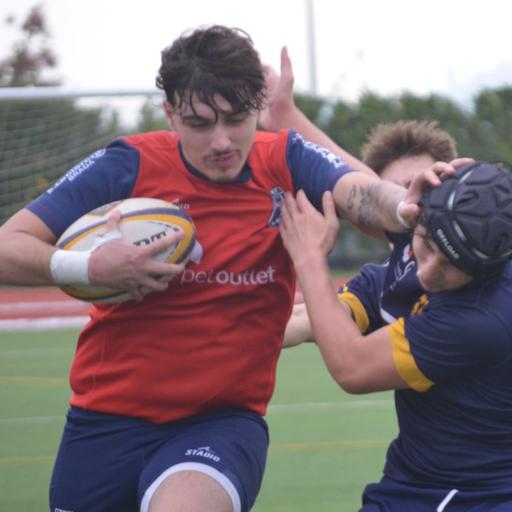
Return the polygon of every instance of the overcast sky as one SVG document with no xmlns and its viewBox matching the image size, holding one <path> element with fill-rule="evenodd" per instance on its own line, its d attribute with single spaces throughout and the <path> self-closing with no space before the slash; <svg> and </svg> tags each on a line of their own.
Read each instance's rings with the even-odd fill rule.
<svg viewBox="0 0 512 512">
<path fill-rule="evenodd" d="M 354 100 L 365 88 L 387 95 L 407 90 L 420 95 L 438 91 L 464 103 L 481 88 L 512 85 L 512 38 L 511 33 L 512 3 L 502 0 L 425 0 L 313 0 L 318 94 Z M 288 46 L 294 64 L 297 91 L 306 92 L 311 89 L 305 0 L 260 0 L 253 2 L 238 0 L 143 0 L 3 0 L 0 4 L 0 20 L 13 12 L 20 20 L 33 5 L 42 2 L 52 37 L 52 45 L 59 59 L 58 74 L 65 86 L 83 88 L 153 88 L 161 50 L 186 29 L 204 24 L 218 23 L 243 28 L 252 36 L 263 60 L 277 68 L 279 62 L 279 50 L 282 45 Z M 0 58 L 6 56 L 15 34 L 2 24 L 0 28 Z"/>
</svg>

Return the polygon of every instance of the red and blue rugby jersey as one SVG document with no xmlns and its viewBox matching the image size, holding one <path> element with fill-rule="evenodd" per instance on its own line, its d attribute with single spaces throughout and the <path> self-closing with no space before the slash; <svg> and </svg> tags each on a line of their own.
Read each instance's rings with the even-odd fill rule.
<svg viewBox="0 0 512 512">
<path fill-rule="evenodd" d="M 333 188 L 339 178 L 351 170 L 330 153 L 304 141 L 295 133 L 283 132 L 276 134 L 259 132 L 238 183 L 219 184 L 208 181 L 184 162 L 176 133 L 155 132 L 123 138 L 75 167 L 54 187 L 28 207 L 53 229 L 56 235 L 77 217 L 97 206 L 125 197 L 156 197 L 177 203 L 192 217 L 203 252 L 201 261 L 189 262 L 184 272 L 171 281 L 166 291 L 149 295 L 142 301 L 92 307 L 90 321 L 81 333 L 71 371 L 72 405 L 100 412 L 141 417 L 156 423 L 171 421 L 207 411 L 242 408 L 264 414 L 275 385 L 275 372 L 285 326 L 292 307 L 295 280 L 291 262 L 282 244 L 278 229 L 281 200 L 284 192 L 303 188 L 315 204 L 320 204 L 322 193 Z"/>
</svg>

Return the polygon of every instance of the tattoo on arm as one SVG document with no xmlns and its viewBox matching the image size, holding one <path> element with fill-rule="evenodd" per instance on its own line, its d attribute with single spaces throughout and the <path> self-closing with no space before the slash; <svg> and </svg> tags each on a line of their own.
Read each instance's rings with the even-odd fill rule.
<svg viewBox="0 0 512 512">
<path fill-rule="evenodd" d="M 352 210 L 354 208 L 354 204 L 355 198 L 357 194 L 357 186 L 355 185 L 353 185 L 349 193 L 349 195 L 347 205 L 348 210 Z"/>
<path fill-rule="evenodd" d="M 400 198 L 397 194 L 397 189 L 389 186 L 384 182 L 378 182 L 363 186 L 358 186 L 354 185 L 350 190 L 347 202 L 347 206 L 348 210 L 356 210 L 359 224 L 370 228 L 383 229 L 390 229 L 396 224 L 395 219 L 395 214 L 396 206 Z"/>
<path fill-rule="evenodd" d="M 375 227 L 379 228 L 382 227 L 379 221 L 379 217 L 377 196 L 378 196 L 376 189 L 378 185 L 373 184 L 365 187 L 359 187 L 360 201 L 358 215 L 358 223 L 370 227 Z"/>
</svg>

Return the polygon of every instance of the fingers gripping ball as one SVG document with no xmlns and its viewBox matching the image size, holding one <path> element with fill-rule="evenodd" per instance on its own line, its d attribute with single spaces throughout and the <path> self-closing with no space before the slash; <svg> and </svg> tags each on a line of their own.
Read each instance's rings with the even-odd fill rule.
<svg viewBox="0 0 512 512">
<path fill-rule="evenodd" d="M 119 236 L 116 232 L 107 232 L 107 220 L 114 210 L 118 210 L 121 214 L 119 225 L 120 234 L 124 240 L 138 246 L 149 245 L 173 232 L 184 231 L 184 237 L 179 241 L 157 255 L 156 259 L 169 263 L 186 263 L 190 257 L 195 244 L 195 228 L 190 216 L 174 204 L 160 199 L 142 198 L 131 198 L 102 206 L 84 215 L 75 221 L 60 237 L 56 245 L 61 249 L 73 251 L 87 251 Z M 83 284 L 61 284 L 61 289 L 71 296 L 86 301 L 95 303 L 114 302 L 121 302 L 132 299 L 131 295 L 122 290 Z"/>
</svg>

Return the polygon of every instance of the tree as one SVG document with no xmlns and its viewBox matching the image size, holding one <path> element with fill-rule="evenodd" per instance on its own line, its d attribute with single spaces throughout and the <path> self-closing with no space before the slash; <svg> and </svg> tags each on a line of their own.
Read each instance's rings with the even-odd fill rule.
<svg viewBox="0 0 512 512">
<path fill-rule="evenodd" d="M 74 165 L 111 140 L 119 131 L 117 112 L 107 113 L 100 108 L 79 108 L 75 100 L 62 99 L 0 101 L 0 223 L 48 187 Z M 17 26 L 13 17 L 8 17 L 7 24 L 14 26 L 20 33 L 20 38 L 12 46 L 11 54 L 0 60 L 0 87 L 18 87 L 56 85 L 58 81 L 45 79 L 45 75 L 57 67 L 57 61 L 50 45 L 50 35 L 47 30 L 45 17 L 41 5 L 31 9 L 23 22 Z"/>
<path fill-rule="evenodd" d="M 505 87 L 494 90 L 487 89 L 480 92 L 475 99 L 474 118 L 474 131 L 475 139 L 474 144 L 479 146 L 478 158 L 482 159 L 493 160 L 499 159 L 512 162 L 512 87 Z"/>
<path fill-rule="evenodd" d="M 23 22 L 18 27 L 23 37 L 12 45 L 12 54 L 0 61 L 0 86 L 18 87 L 30 85 L 58 85 L 58 80 L 49 81 L 43 78 L 43 73 L 49 69 L 56 67 L 57 61 L 54 53 L 49 46 L 49 36 L 43 11 L 42 5 L 37 5 L 31 9 Z M 12 15 L 5 20 L 5 25 L 15 25 L 16 21 Z"/>
</svg>

